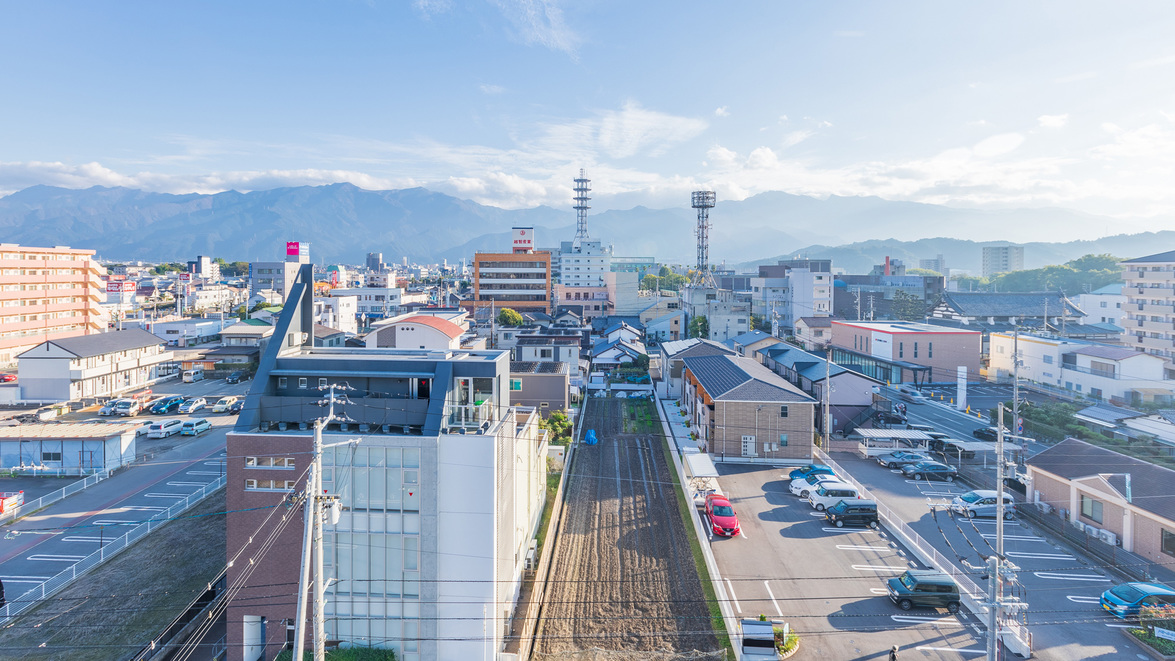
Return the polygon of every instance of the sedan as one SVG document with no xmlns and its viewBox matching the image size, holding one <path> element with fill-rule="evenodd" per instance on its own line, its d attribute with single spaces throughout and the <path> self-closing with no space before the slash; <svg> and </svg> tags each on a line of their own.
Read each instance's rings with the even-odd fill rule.
<svg viewBox="0 0 1175 661">
<path fill-rule="evenodd" d="M 914 464 L 907 465 L 901 469 L 904 475 L 915 480 L 923 479 L 930 480 L 940 480 L 952 483 L 957 475 L 957 469 L 951 466 L 937 462 L 931 461 L 925 461 Z"/>
<path fill-rule="evenodd" d="M 882 411 L 875 412 L 874 418 L 878 424 L 906 424 L 906 418 L 900 414 Z"/>
<path fill-rule="evenodd" d="M 0 374 L 0 383 L 14 382 L 17 381 L 17 375 L 9 373 Z"/>
<path fill-rule="evenodd" d="M 230 406 L 228 410 L 228 414 L 233 415 L 241 413 L 243 409 L 245 403 L 243 399 L 239 399 Z"/>
<path fill-rule="evenodd" d="M 711 532 L 716 535 L 731 537 L 736 536 L 740 533 L 739 521 L 727 497 L 715 494 L 711 494 L 706 497 L 705 512 L 708 519 Z"/>
<path fill-rule="evenodd" d="M 150 406 L 150 412 L 154 414 L 165 414 L 170 413 L 176 410 L 185 399 L 181 396 L 162 397 Z"/>
<path fill-rule="evenodd" d="M 930 457 L 924 454 L 915 452 L 903 451 L 898 450 L 887 454 L 877 456 L 877 461 L 881 465 L 891 469 L 900 468 L 907 465 L 914 464 L 926 461 L 930 461 Z"/>
<path fill-rule="evenodd" d="M 237 370 L 230 373 L 226 379 L 226 383 L 231 384 L 237 384 L 244 380 L 248 378 L 247 373 L 243 371 Z"/>
<path fill-rule="evenodd" d="M 802 467 L 794 469 L 789 473 L 787 479 L 792 480 L 805 477 L 812 473 L 816 473 L 832 475 L 834 473 L 831 467 L 821 464 L 809 464 Z"/>
<path fill-rule="evenodd" d="M 1175 590 L 1165 585 L 1157 583 L 1132 582 L 1116 586 L 1104 592 L 1100 598 L 1100 603 L 1103 609 L 1121 619 L 1138 616 L 1140 609 L 1146 606 L 1158 606 L 1175 604 Z"/>
<path fill-rule="evenodd" d="M 789 486 L 789 490 L 792 494 L 804 499 L 807 499 L 810 492 L 821 482 L 840 481 L 835 475 L 831 475 L 820 473 L 812 473 L 805 477 L 792 480 Z"/>
<path fill-rule="evenodd" d="M 207 403 L 204 397 L 193 397 L 195 398 L 188 399 L 179 405 L 178 411 L 181 413 L 191 413 L 206 407 Z"/>
<path fill-rule="evenodd" d="M 236 396 L 225 396 L 220 399 L 213 405 L 212 410 L 215 413 L 222 413 L 227 412 L 230 408 L 239 398 Z"/>
<path fill-rule="evenodd" d="M 972 435 L 976 438 L 982 441 L 987 441 L 994 442 L 998 440 L 998 430 L 994 427 L 988 427 L 986 428 L 980 428 L 973 431 Z"/>
</svg>

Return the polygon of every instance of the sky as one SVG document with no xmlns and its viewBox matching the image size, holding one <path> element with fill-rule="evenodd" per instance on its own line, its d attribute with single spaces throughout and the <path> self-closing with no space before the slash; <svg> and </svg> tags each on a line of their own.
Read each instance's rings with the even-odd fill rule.
<svg viewBox="0 0 1175 661">
<path fill-rule="evenodd" d="M 499 207 L 571 206 L 571 181 L 583 167 L 593 182 L 593 208 L 688 207 L 691 190 L 715 190 L 719 204 L 772 190 L 815 196 L 866 196 L 978 208 L 1064 207 L 1097 216 L 1084 225 L 1026 227 L 1016 240 L 1056 240 L 1175 228 L 1175 6 L 1174 2 L 796 2 L 678 3 L 604 0 L 481 0 L 221 2 L 178 3 L 104 0 L 18 3 L 0 4 L 0 195 L 38 184 L 68 187 L 121 186 L 170 193 L 243 191 L 347 181 L 368 189 L 427 188 Z"/>
</svg>

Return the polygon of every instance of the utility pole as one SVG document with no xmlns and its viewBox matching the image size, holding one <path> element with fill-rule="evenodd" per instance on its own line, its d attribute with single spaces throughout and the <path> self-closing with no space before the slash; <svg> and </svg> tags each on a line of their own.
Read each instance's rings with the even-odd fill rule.
<svg viewBox="0 0 1175 661">
<path fill-rule="evenodd" d="M 1014 327 L 1013 336 L 1013 413 L 1016 436 L 1023 436 L 1023 431 L 1021 428 L 1021 420 L 1019 412 L 1020 405 L 1019 398 L 1019 382 L 1018 371 L 1020 360 L 1018 350 L 1018 327 Z M 1019 437 L 1018 441 L 1023 448 L 1024 443 L 1023 439 Z"/>
<path fill-rule="evenodd" d="M 325 661 L 325 650 L 323 556 L 323 527 L 322 514 L 324 499 L 333 501 L 334 497 L 323 497 L 321 488 L 323 431 L 330 422 L 336 419 L 334 408 L 335 401 L 335 387 L 332 384 L 327 401 L 329 407 L 327 416 L 314 422 L 312 461 L 307 478 L 303 542 L 299 583 L 293 658 L 301 661 L 304 652 L 307 603 L 311 584 L 311 568 L 313 564 L 313 617 L 312 640 L 314 661 Z"/>
<path fill-rule="evenodd" d="M 830 402 L 831 384 L 830 379 L 831 357 L 831 343 L 825 344 L 825 356 L 826 370 L 823 390 L 824 428 L 823 440 L 825 444 L 823 448 L 825 452 L 830 452 L 831 417 Z"/>
<path fill-rule="evenodd" d="M 996 545 L 994 553 L 988 558 L 989 566 L 989 590 L 987 646 L 986 661 L 996 661 L 998 652 L 1000 619 L 1002 615 L 1002 587 L 1000 579 L 1001 563 L 1003 552 L 1003 533 L 1004 501 L 1003 497 L 1004 433 L 1003 416 L 1004 408 L 1002 404 L 998 408 L 997 422 L 996 473 Z"/>
</svg>

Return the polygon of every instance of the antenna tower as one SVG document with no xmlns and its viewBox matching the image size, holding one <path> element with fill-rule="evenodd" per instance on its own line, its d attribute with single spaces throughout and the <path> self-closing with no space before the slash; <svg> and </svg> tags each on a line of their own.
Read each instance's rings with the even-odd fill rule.
<svg viewBox="0 0 1175 661">
<path fill-rule="evenodd" d="M 590 207 L 587 202 L 591 199 L 588 194 L 591 190 L 590 181 L 586 176 L 586 171 L 582 168 L 579 173 L 579 177 L 574 179 L 575 204 L 573 206 L 577 213 L 577 226 L 574 244 L 577 248 L 582 241 L 588 239 L 587 212 Z"/>
<path fill-rule="evenodd" d="M 711 226 L 709 219 L 709 210 L 715 206 L 715 191 L 694 191 L 692 195 L 692 207 L 697 209 L 697 273 L 694 283 L 703 286 L 713 286 L 713 276 L 709 268 L 709 230 Z"/>
</svg>

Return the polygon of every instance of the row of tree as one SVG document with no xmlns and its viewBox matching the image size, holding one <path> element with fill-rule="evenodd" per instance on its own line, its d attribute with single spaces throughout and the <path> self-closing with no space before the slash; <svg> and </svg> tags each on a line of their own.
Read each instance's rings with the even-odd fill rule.
<svg viewBox="0 0 1175 661">
<path fill-rule="evenodd" d="M 958 283 L 960 291 L 1034 292 L 1047 291 L 1062 291 L 1069 295 L 1076 295 L 1121 281 L 1122 268 L 1119 264 L 1120 259 L 1108 254 L 1090 254 L 1059 265 L 1051 265 L 1040 268 L 999 274 L 988 278 L 958 276 L 951 278 Z"/>
</svg>

